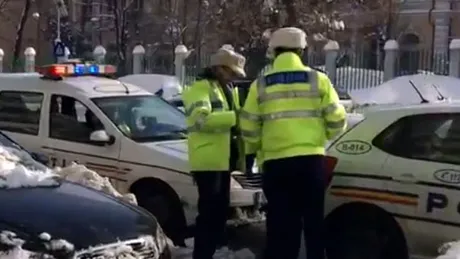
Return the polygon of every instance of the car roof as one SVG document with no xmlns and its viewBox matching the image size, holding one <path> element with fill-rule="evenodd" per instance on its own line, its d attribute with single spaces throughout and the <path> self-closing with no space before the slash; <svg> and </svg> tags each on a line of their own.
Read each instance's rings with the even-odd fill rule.
<svg viewBox="0 0 460 259">
<path fill-rule="evenodd" d="M 414 113 L 412 114 L 428 113 L 443 112 L 452 111 L 452 108 L 456 108 L 460 107 L 460 100 L 447 100 L 445 101 L 435 102 L 431 103 L 409 104 L 401 104 L 379 105 L 371 106 L 366 109 L 364 113 L 368 116 L 385 113 L 392 113 L 397 114 L 398 112 L 403 113 Z"/>
<path fill-rule="evenodd" d="M 90 97 L 88 98 L 122 96 L 133 95 L 154 95 L 138 86 L 127 83 L 123 83 L 115 79 L 111 79 L 102 77 L 89 76 L 73 77 L 67 77 L 61 80 L 42 79 L 40 75 L 36 73 L 23 73 L 21 74 L 0 74 L 0 90 L 33 91 L 62 93 L 73 94 L 77 93 Z"/>
</svg>

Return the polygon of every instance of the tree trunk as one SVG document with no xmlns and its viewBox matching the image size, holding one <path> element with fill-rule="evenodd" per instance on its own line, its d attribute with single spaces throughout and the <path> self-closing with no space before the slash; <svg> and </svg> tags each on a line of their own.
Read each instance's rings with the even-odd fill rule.
<svg viewBox="0 0 460 259">
<path fill-rule="evenodd" d="M 198 0 L 197 20 L 195 30 L 194 41 L 194 45 L 196 49 L 195 62 L 197 68 L 201 68 L 201 24 L 202 16 L 203 0 Z"/>
<path fill-rule="evenodd" d="M 287 18 L 286 26 L 297 26 L 298 24 L 296 7 L 295 0 L 282 0 L 282 2 L 284 5 L 285 6 L 288 17 Z"/>
<path fill-rule="evenodd" d="M 19 61 L 21 48 L 22 44 L 23 35 L 24 27 L 29 16 L 29 12 L 31 5 L 31 0 L 24 0 L 24 7 L 21 15 L 20 20 L 17 26 L 15 43 L 14 46 L 13 57 L 13 61 L 12 68 L 14 72 L 17 72 L 19 69 L 18 65 Z"/>
</svg>

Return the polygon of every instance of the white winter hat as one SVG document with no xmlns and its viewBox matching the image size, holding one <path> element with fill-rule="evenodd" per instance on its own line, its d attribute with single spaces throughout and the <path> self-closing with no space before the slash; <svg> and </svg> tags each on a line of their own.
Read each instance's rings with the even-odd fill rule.
<svg viewBox="0 0 460 259">
<path fill-rule="evenodd" d="M 235 52 L 226 48 L 220 48 L 216 53 L 211 56 L 210 61 L 210 65 L 213 66 L 225 66 L 229 68 L 233 71 L 240 76 L 245 77 L 246 77 L 246 74 L 244 69 L 245 67 L 246 59 L 242 55 Z"/>
<path fill-rule="evenodd" d="M 298 28 L 294 27 L 286 27 L 277 30 L 272 33 L 269 43 L 269 49 L 274 49 L 280 47 L 287 48 L 300 49 L 304 49 L 307 45 L 306 37 L 306 33 L 302 30 Z"/>
</svg>

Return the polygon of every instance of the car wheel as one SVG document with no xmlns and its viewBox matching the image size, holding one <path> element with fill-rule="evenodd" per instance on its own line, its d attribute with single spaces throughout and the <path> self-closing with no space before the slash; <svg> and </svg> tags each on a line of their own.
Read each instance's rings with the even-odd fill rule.
<svg viewBox="0 0 460 259">
<path fill-rule="evenodd" d="M 151 186 L 148 188 L 143 188 L 134 193 L 137 197 L 139 206 L 143 207 L 156 217 L 159 223 L 168 237 L 178 246 L 185 246 L 184 240 L 186 224 L 181 204 L 176 198 L 176 197 L 167 190 L 160 189 L 155 186 Z"/>
<path fill-rule="evenodd" d="M 405 239 L 397 223 L 388 215 L 383 214 L 383 212 L 360 210 L 347 210 L 346 212 L 338 214 L 327 220 L 326 235 L 327 242 L 326 247 L 327 259 L 385 259 L 389 258 L 396 259 L 408 259 L 408 254 Z"/>
</svg>

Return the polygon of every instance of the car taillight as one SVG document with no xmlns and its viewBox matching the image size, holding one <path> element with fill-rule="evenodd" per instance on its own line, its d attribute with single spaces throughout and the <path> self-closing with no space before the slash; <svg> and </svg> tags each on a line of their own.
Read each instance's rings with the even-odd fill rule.
<svg viewBox="0 0 460 259">
<path fill-rule="evenodd" d="M 338 160 L 336 157 L 329 156 L 325 156 L 325 172 L 326 186 L 327 188 L 332 180 L 334 170 Z"/>
</svg>

